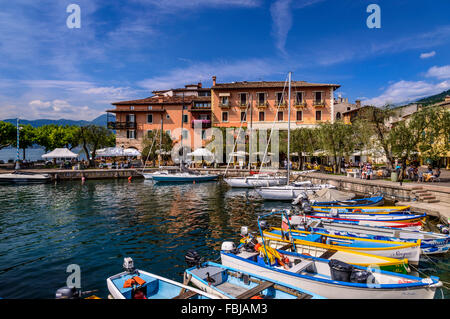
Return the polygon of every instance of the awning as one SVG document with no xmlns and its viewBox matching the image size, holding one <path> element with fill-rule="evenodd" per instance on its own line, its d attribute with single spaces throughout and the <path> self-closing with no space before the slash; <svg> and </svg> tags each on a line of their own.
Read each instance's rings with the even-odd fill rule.
<svg viewBox="0 0 450 319">
<path fill-rule="evenodd" d="M 68 149 L 66 148 L 57 148 L 52 151 L 46 154 L 42 155 L 42 158 L 46 159 L 65 158 L 77 158 L 78 156 L 78 154 L 74 153 Z"/>
<path fill-rule="evenodd" d="M 230 93 L 219 93 L 219 97 L 229 97 L 230 95 Z"/>
</svg>

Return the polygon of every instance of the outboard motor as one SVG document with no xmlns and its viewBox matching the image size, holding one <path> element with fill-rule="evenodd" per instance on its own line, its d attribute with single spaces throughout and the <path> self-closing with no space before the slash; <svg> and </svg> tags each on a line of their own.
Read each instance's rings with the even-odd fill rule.
<svg viewBox="0 0 450 319">
<path fill-rule="evenodd" d="M 187 263 L 188 267 L 192 267 L 196 266 L 198 269 L 202 263 L 202 259 L 198 253 L 196 251 L 192 250 L 188 250 L 188 251 L 185 256 L 185 262 Z"/>
<path fill-rule="evenodd" d="M 125 257 L 124 260 L 123 267 L 125 271 L 129 273 L 133 273 L 135 271 L 134 262 L 132 258 L 130 257 Z"/>
<path fill-rule="evenodd" d="M 339 216 L 338 210 L 335 208 L 331 208 L 330 211 L 330 215 L 333 217 L 338 218 Z"/>
<path fill-rule="evenodd" d="M 236 247 L 234 243 L 235 242 L 228 241 L 226 241 L 222 243 L 221 250 L 227 253 L 235 253 L 236 251 Z"/>
<path fill-rule="evenodd" d="M 240 233 L 242 237 L 246 237 L 247 236 L 249 232 L 248 231 L 248 227 L 246 226 L 241 226 L 241 228 Z"/>
<path fill-rule="evenodd" d="M 308 202 L 304 202 L 302 206 L 303 212 L 306 214 L 310 214 L 314 213 L 314 211 L 309 201 Z"/>
<path fill-rule="evenodd" d="M 443 234 L 449 234 L 449 228 L 441 224 L 437 224 L 436 226 L 438 227 L 439 231 Z"/>
<path fill-rule="evenodd" d="M 69 287 L 65 286 L 65 287 L 60 288 L 56 291 L 55 298 L 58 299 L 80 299 L 81 297 L 81 291 L 74 287 Z"/>
<path fill-rule="evenodd" d="M 259 224 L 262 230 L 264 230 L 268 228 L 269 228 L 269 224 L 266 222 L 268 221 L 262 220 Z"/>
</svg>

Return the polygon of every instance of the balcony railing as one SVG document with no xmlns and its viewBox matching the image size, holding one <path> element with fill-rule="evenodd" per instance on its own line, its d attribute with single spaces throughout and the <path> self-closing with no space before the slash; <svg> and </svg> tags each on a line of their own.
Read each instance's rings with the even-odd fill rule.
<svg viewBox="0 0 450 319">
<path fill-rule="evenodd" d="M 211 126 L 211 120 L 205 120 L 201 119 L 195 120 L 195 119 L 191 121 L 191 124 L 192 128 L 196 128 L 194 127 L 197 126 L 197 125 L 202 128 L 210 128 Z"/>
<path fill-rule="evenodd" d="M 294 103 L 294 107 L 299 108 L 305 108 L 307 106 L 306 102 L 303 102 L 297 101 Z"/>
<path fill-rule="evenodd" d="M 316 100 L 314 101 L 313 102 L 313 106 L 318 107 L 325 107 L 325 101 L 323 100 Z"/>
<path fill-rule="evenodd" d="M 224 108 L 230 108 L 231 104 L 230 106 L 231 103 L 229 102 L 225 103 L 219 102 L 219 107 Z"/>
<path fill-rule="evenodd" d="M 257 107 L 260 108 L 265 108 L 269 106 L 269 103 L 266 101 L 263 102 L 259 101 L 257 103 Z"/>
<path fill-rule="evenodd" d="M 239 105 L 239 106 L 241 109 L 245 109 L 250 106 L 250 103 L 249 102 L 243 103 L 241 102 Z"/>
<path fill-rule="evenodd" d="M 279 108 L 286 108 L 287 106 L 287 101 L 283 100 L 284 101 L 275 101 L 275 106 L 278 107 L 279 105 Z"/>
<path fill-rule="evenodd" d="M 108 122 L 107 125 L 108 129 L 136 129 L 137 125 L 136 126 L 136 122 Z"/>
</svg>

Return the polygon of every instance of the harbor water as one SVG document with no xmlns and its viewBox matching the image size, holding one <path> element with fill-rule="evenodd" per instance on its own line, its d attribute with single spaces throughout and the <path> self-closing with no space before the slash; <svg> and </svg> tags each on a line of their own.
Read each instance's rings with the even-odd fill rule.
<svg viewBox="0 0 450 319">
<path fill-rule="evenodd" d="M 133 257 L 136 267 L 181 282 L 185 267 L 184 256 L 189 249 L 194 249 L 207 260 L 217 260 L 222 242 L 231 240 L 237 242 L 240 238 L 240 227 L 245 225 L 255 231 L 257 215 L 279 208 L 292 208 L 289 203 L 261 201 L 253 190 L 232 190 L 224 182 L 211 182 L 194 184 L 160 185 L 144 180 L 133 180 L 130 184 L 125 180 L 99 180 L 95 181 L 71 181 L 38 185 L 0 185 L 0 298 L 54 298 L 55 291 L 66 284 L 67 277 L 72 273 L 66 272 L 69 265 L 77 264 L 81 271 L 81 285 L 83 290 L 100 290 L 95 294 L 103 298 L 107 298 L 106 278 L 122 271 L 123 257 Z M 438 276 L 444 281 L 450 282 L 449 259 L 448 253 L 446 256 L 426 257 L 420 262 L 419 269 L 423 274 Z M 435 298 L 450 298 L 449 290 L 439 288 Z"/>
</svg>

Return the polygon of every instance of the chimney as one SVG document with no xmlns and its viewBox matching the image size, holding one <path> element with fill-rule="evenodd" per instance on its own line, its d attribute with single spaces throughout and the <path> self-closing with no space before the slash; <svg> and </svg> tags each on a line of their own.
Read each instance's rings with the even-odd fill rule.
<svg viewBox="0 0 450 319">
<path fill-rule="evenodd" d="M 212 76 L 213 86 L 217 85 L 216 84 L 216 76 Z"/>
<path fill-rule="evenodd" d="M 355 101 L 357 108 L 359 108 L 361 107 L 361 100 L 357 100 Z"/>
<path fill-rule="evenodd" d="M 199 81 L 197 87 L 200 88 L 202 88 L 202 83 L 200 82 Z"/>
</svg>

